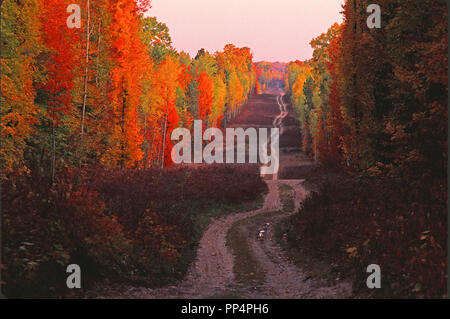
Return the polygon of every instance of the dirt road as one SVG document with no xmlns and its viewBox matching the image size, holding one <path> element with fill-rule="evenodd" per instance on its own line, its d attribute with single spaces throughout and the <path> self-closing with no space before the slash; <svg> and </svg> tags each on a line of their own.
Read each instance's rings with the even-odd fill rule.
<svg viewBox="0 0 450 319">
<path fill-rule="evenodd" d="M 104 287 L 91 295 L 97 298 L 130 298 L 155 299 L 186 298 L 191 299 L 236 296 L 243 298 L 283 298 L 290 299 L 313 298 L 347 298 L 351 296 L 351 286 L 345 283 L 329 286 L 323 281 L 311 278 L 287 259 L 276 242 L 273 229 L 277 222 L 295 212 L 307 193 L 303 187 L 301 180 L 268 180 L 269 191 L 265 198 L 264 206 L 258 210 L 229 215 L 213 221 L 206 230 L 200 242 L 195 263 L 190 269 L 184 280 L 177 285 L 154 289 L 130 286 Z M 249 243 L 253 253 L 265 273 L 265 279 L 262 284 L 254 286 L 244 286 L 235 281 L 233 271 L 234 257 L 230 248 L 226 244 L 227 233 L 234 224 L 243 220 L 247 220 L 245 228 L 247 230 L 246 239 Z M 272 214 L 263 219 L 255 218 L 269 212 L 279 212 L 281 208 L 278 189 L 281 184 L 287 184 L 293 188 L 296 206 L 293 212 L 286 213 Z M 257 239 L 257 232 L 264 227 L 266 234 L 263 240 Z"/>
<path fill-rule="evenodd" d="M 278 222 L 291 215 L 297 211 L 302 201 L 307 195 L 301 180 L 279 180 L 267 182 L 279 186 L 283 184 L 288 185 L 293 188 L 295 208 L 292 212 L 285 213 L 271 214 L 262 218 L 249 219 L 244 228 L 248 236 L 248 240 L 252 250 L 256 258 L 260 263 L 265 273 L 265 280 L 263 284 L 255 287 L 251 287 L 245 295 L 246 298 L 270 298 L 293 299 L 320 299 L 349 298 L 352 293 L 351 285 L 346 282 L 330 285 L 326 281 L 313 278 L 307 273 L 293 264 L 285 255 L 275 239 L 274 229 Z M 258 238 L 257 234 L 264 229 L 264 239 Z"/>
<path fill-rule="evenodd" d="M 281 95 L 277 95 L 276 101 L 278 105 L 280 112 L 274 119 L 272 125 L 275 128 L 279 128 L 279 133 L 277 134 L 272 133 L 266 144 L 263 145 L 263 150 L 262 154 L 264 156 L 262 160 L 264 164 L 267 160 L 264 155 L 267 154 L 268 145 L 271 145 L 274 138 L 279 138 L 283 134 L 284 128 L 282 124 L 284 117 L 285 119 L 288 115 L 287 107 L 283 100 L 284 94 L 279 94 Z M 279 157 L 276 159 L 279 163 L 280 158 L 279 151 L 276 156 L 272 147 L 271 156 L 275 156 Z M 271 174 L 272 180 L 278 180 L 278 172 Z M 263 173 L 260 174 L 264 177 Z M 266 164 L 262 166 L 267 166 Z"/>
<path fill-rule="evenodd" d="M 175 285 L 154 289 L 123 285 L 98 289 L 91 297 L 110 298 L 210 298 L 217 297 L 227 298 L 234 296 L 246 298 L 348 298 L 351 294 L 351 286 L 346 283 L 330 286 L 324 282 L 310 277 L 287 259 L 274 238 L 274 227 L 281 220 L 296 212 L 307 193 L 302 184 L 303 180 L 299 179 L 285 180 L 278 180 L 278 174 L 265 179 L 269 189 L 262 208 L 257 210 L 228 215 L 213 221 L 204 232 L 199 244 L 196 261 L 190 268 L 184 280 Z M 257 285 L 243 285 L 235 280 L 233 269 L 235 261 L 231 248 L 226 245 L 227 235 L 233 225 L 239 222 L 244 222 L 245 238 L 251 248 L 251 252 L 264 272 L 264 282 Z M 283 99 L 283 95 L 268 95 L 264 100 L 269 106 L 272 102 L 272 109 L 266 107 L 265 111 L 274 114 L 269 123 L 283 130 L 283 122 L 290 113 Z M 290 212 L 282 212 L 282 206 L 279 196 L 279 187 L 283 184 L 289 185 L 292 189 L 295 205 L 295 209 Z M 301 154 L 296 157 L 294 162 L 302 168 L 308 168 L 312 163 Z M 258 238 L 258 234 L 264 228 L 265 234 L 264 239 Z M 287 156 L 292 163 L 292 155 L 290 151 Z M 278 112 L 274 111 L 275 106 Z"/>
</svg>

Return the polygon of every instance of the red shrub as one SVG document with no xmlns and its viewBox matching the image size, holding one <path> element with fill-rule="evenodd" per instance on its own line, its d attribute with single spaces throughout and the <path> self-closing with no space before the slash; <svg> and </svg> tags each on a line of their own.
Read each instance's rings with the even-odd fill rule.
<svg viewBox="0 0 450 319">
<path fill-rule="evenodd" d="M 64 286 L 66 277 L 65 268 L 72 263 L 79 264 L 82 268 L 85 275 L 83 279 L 88 279 L 102 269 L 113 271 L 119 271 L 125 261 L 124 257 L 128 248 L 128 244 L 122 233 L 122 228 L 115 218 L 104 214 L 105 204 L 99 200 L 96 192 L 87 189 L 70 183 L 71 174 L 59 180 L 53 187 L 46 189 L 44 184 L 31 188 L 32 182 L 23 178 L 19 178 L 14 181 L 6 181 L 2 184 L 3 242 L 5 249 L 3 279 L 6 283 L 5 292 L 9 297 L 22 296 L 40 296 L 47 295 Z"/>
<path fill-rule="evenodd" d="M 393 181 L 377 179 L 359 183 L 341 180 L 337 183 L 325 183 L 319 193 L 313 193 L 303 204 L 302 210 L 291 218 L 291 227 L 288 233 L 288 239 L 291 244 L 306 253 L 339 265 L 340 270 L 355 276 L 359 289 L 365 289 L 366 267 L 371 264 L 380 264 L 383 275 L 383 297 L 442 297 L 446 292 L 447 242 L 447 221 L 446 198 L 438 198 L 441 193 L 434 186 L 429 188 L 404 185 L 396 185 Z"/>
<path fill-rule="evenodd" d="M 266 187 L 256 167 L 236 166 L 225 166 L 195 168 L 175 167 L 163 170 L 150 169 L 144 170 L 116 170 L 92 168 L 76 172 L 67 172 L 58 176 L 53 187 L 21 177 L 4 181 L 2 187 L 3 235 L 5 268 L 2 279 L 6 281 L 6 292 L 9 297 L 44 296 L 54 293 L 56 289 L 65 287 L 67 265 L 72 263 L 79 264 L 83 272 L 83 286 L 105 273 L 149 283 L 163 283 L 169 278 L 180 277 L 187 267 L 196 245 L 199 228 L 196 224 L 199 208 L 205 208 L 218 203 L 236 203 L 256 199 Z"/>
</svg>

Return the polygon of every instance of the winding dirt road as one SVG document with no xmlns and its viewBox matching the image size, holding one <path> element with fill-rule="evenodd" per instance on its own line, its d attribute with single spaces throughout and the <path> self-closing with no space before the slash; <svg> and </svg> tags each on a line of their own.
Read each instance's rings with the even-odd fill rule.
<svg viewBox="0 0 450 319">
<path fill-rule="evenodd" d="M 351 297 L 351 285 L 344 282 L 330 286 L 321 280 L 313 279 L 287 259 L 274 237 L 274 228 L 277 223 L 297 211 L 301 203 L 307 197 L 307 192 L 302 184 L 303 180 L 278 180 L 276 173 L 271 180 L 266 180 L 268 191 L 262 208 L 257 210 L 232 214 L 214 220 L 206 229 L 200 241 L 195 262 L 190 268 L 184 280 L 175 285 L 154 289 L 131 286 L 103 287 L 92 293 L 90 297 L 103 298 L 148 298 L 155 299 L 186 298 L 190 299 L 228 296 L 232 293 L 236 293 L 242 298 L 285 298 L 289 299 L 310 298 L 346 298 Z M 233 271 L 234 257 L 230 247 L 226 245 L 227 234 L 233 225 L 244 220 L 245 237 L 248 242 L 252 253 L 264 272 L 264 283 L 254 286 L 244 286 L 235 280 Z M 279 196 L 279 187 L 283 184 L 289 185 L 292 189 L 294 200 L 295 208 L 292 212 L 282 213 L 282 209 Z M 283 95 L 278 95 L 276 100 L 281 113 L 273 119 L 273 126 L 282 129 L 282 121 L 288 114 L 287 107 L 283 100 Z M 262 240 L 257 236 L 262 228 L 266 232 Z"/>
<path fill-rule="evenodd" d="M 281 206 L 278 189 L 281 184 L 287 184 L 293 188 L 296 206 L 294 213 L 307 194 L 302 184 L 302 180 L 268 180 L 267 182 L 269 190 L 262 208 L 258 210 L 233 214 L 217 219 L 210 224 L 203 235 L 197 253 L 196 261 L 189 270 L 184 280 L 177 285 L 154 289 L 142 287 L 125 286 L 104 288 L 92 295 L 98 298 L 122 298 L 157 299 L 195 299 L 216 297 L 222 295 L 226 296 L 233 292 L 237 292 L 241 298 L 301 299 L 306 298 L 346 298 L 351 297 L 351 285 L 345 282 L 330 286 L 323 281 L 312 278 L 288 260 L 275 240 L 273 231 L 275 224 L 293 213 L 287 213 L 271 214 L 265 218 L 252 221 L 252 217 L 256 217 L 264 213 L 281 211 Z M 226 244 L 226 236 L 231 227 L 236 223 L 243 220 L 248 220 L 245 227 L 247 231 L 246 236 L 254 255 L 265 273 L 265 279 L 262 284 L 255 286 L 243 286 L 235 281 L 233 270 L 234 257 L 231 250 Z M 263 240 L 257 239 L 257 233 L 265 226 L 266 234 Z"/>
<path fill-rule="evenodd" d="M 347 298 L 351 297 L 352 293 L 351 285 L 346 282 L 330 285 L 326 281 L 313 278 L 304 271 L 292 263 L 286 256 L 276 241 L 274 234 L 274 229 L 277 223 L 298 211 L 300 204 L 306 198 L 307 193 L 302 185 L 303 180 L 277 180 L 279 181 L 268 181 L 277 187 L 283 184 L 289 185 L 293 190 L 295 209 L 288 213 L 272 214 L 262 219 L 257 219 L 248 221 L 244 229 L 246 230 L 251 248 L 256 258 L 260 262 L 265 274 L 265 280 L 263 284 L 252 289 L 246 294 L 245 298 L 255 298 L 306 299 L 324 299 Z M 259 239 L 256 235 L 263 229 L 265 233 L 263 240 Z"/>
<path fill-rule="evenodd" d="M 281 94 L 277 96 L 277 102 L 280 109 L 280 114 L 274 119 L 273 126 L 276 127 L 280 128 L 280 136 L 283 132 L 282 120 L 288 115 L 287 107 L 283 100 L 284 94 Z"/>
</svg>

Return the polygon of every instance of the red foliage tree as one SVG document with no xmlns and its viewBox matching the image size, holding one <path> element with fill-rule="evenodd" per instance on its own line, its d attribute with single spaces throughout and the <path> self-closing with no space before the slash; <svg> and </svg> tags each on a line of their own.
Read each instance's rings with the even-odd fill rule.
<svg viewBox="0 0 450 319">
<path fill-rule="evenodd" d="M 110 142 L 103 157 L 103 162 L 109 166 L 135 167 L 143 157 L 141 146 L 143 139 L 138 123 L 138 107 L 140 103 L 141 83 L 143 76 L 151 64 L 144 45 L 141 41 L 139 35 L 140 23 L 138 17 L 138 7 L 134 1 L 119 0 L 111 4 L 110 9 L 112 20 L 110 31 L 110 37 L 114 40 L 112 44 L 112 58 L 114 65 L 112 70 L 111 89 L 109 94 L 111 109 L 108 118 L 110 134 Z"/>
<path fill-rule="evenodd" d="M 46 65 L 47 80 L 41 85 L 48 95 L 48 109 L 50 118 L 53 120 L 53 125 L 57 126 L 62 116 L 67 114 L 70 111 L 72 99 L 71 91 L 74 86 L 73 80 L 74 78 L 74 67 L 78 61 L 74 50 L 74 46 L 79 40 L 79 34 L 75 31 L 68 29 L 66 22 L 67 15 L 66 10 L 71 1 L 67 0 L 47 0 L 42 2 L 41 9 L 42 33 L 43 41 L 49 52 L 49 56 Z"/>
</svg>

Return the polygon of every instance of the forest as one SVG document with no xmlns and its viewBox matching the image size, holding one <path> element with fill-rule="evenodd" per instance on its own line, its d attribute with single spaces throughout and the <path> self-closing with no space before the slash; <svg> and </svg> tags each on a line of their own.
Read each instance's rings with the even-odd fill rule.
<svg viewBox="0 0 450 319">
<path fill-rule="evenodd" d="M 151 7 L 149 1 L 120 0 L 80 1 L 82 19 L 80 28 L 68 28 L 66 21 L 70 14 L 66 10 L 73 0 L 9 0 L 2 3 L 1 98 L 1 118 L 2 198 L 4 261 L 3 281 L 8 283 L 6 290 L 12 294 L 42 294 L 42 290 L 34 291 L 37 278 L 44 281 L 45 293 L 50 293 L 58 279 L 48 277 L 52 270 L 58 269 L 68 261 L 84 255 L 99 269 L 105 268 L 116 273 L 126 273 L 117 264 L 125 254 L 124 250 L 131 242 L 137 248 L 138 225 L 128 228 L 113 204 L 118 198 L 107 194 L 121 184 L 143 197 L 145 207 L 139 207 L 139 223 L 147 223 L 147 227 L 158 227 L 160 233 L 170 232 L 168 241 L 159 242 L 155 237 L 145 239 L 148 247 L 154 241 L 163 246 L 164 253 L 157 247 L 148 252 L 175 261 L 176 250 L 187 245 L 189 238 L 181 238 L 180 226 L 190 218 L 188 213 L 181 221 L 172 216 L 166 229 L 161 218 L 148 211 L 152 195 L 144 193 L 143 184 L 154 185 L 151 194 L 157 194 L 164 187 L 148 180 L 145 184 L 133 170 L 157 169 L 173 165 L 170 154 L 172 143 L 170 137 L 174 128 L 181 127 L 191 128 L 194 119 L 202 120 L 205 127 L 222 127 L 237 113 L 255 87 L 256 71 L 249 48 L 239 48 L 229 43 L 222 51 L 211 54 L 202 48 L 194 58 L 173 48 L 168 26 L 153 17 L 144 17 L 143 13 Z M 205 205 L 214 201 L 214 197 L 204 195 L 198 202 L 193 197 L 183 203 Z M 252 199 L 262 186 L 258 186 L 247 196 L 240 187 L 225 192 L 236 194 L 241 189 L 240 196 Z M 97 187 L 107 175 L 121 182 L 110 183 L 107 190 Z M 206 188 L 213 189 L 215 182 L 213 176 L 200 178 Z M 174 184 L 163 178 L 159 181 L 171 188 L 183 182 L 175 178 Z M 225 169 L 217 180 L 227 180 L 232 171 Z M 98 172 L 86 180 L 88 167 Z M 183 172 L 172 172 L 182 178 L 187 178 Z M 174 275 L 175 270 L 158 270 L 164 272 Z M 166 197 L 166 206 L 174 203 Z M 138 252 L 128 252 L 137 259 Z M 127 277 L 134 270 L 126 269 Z M 208 172 L 198 171 L 199 177 Z"/>
<path fill-rule="evenodd" d="M 406 297 L 411 296 L 444 296 L 446 287 L 447 230 L 448 92 L 448 54 L 447 9 L 445 1 L 377 1 L 383 9 L 382 28 L 372 30 L 366 26 L 368 1 L 350 0 L 343 7 L 344 23 L 332 25 L 326 32 L 313 39 L 310 44 L 314 51 L 312 60 L 290 62 L 287 67 L 286 92 L 289 96 L 301 128 L 303 152 L 321 163 L 327 173 L 322 172 L 321 177 L 325 180 L 320 191 L 305 201 L 302 212 L 291 219 L 291 243 L 295 246 L 303 245 L 305 250 L 318 257 L 325 255 L 344 268 L 359 269 L 373 261 L 389 270 L 383 280 L 390 285 L 384 296 Z"/>
<path fill-rule="evenodd" d="M 285 85 L 286 67 L 286 63 L 274 62 L 257 62 L 255 64 L 257 76 L 256 91 L 259 95 L 260 94 L 270 87 L 282 87 Z"/>
<path fill-rule="evenodd" d="M 367 28 L 367 0 L 347 0 L 342 10 L 343 22 L 334 24 L 311 41 L 312 59 L 287 62 L 254 62 L 251 48 L 226 44 L 218 53 L 200 49 L 195 57 L 174 48 L 168 26 L 152 16 L 150 0 L 4 0 L 1 14 L 1 230 L 2 258 L 0 287 L 10 297 L 60 297 L 66 292 L 66 266 L 74 262 L 83 266 L 83 287 L 91 287 L 99 278 L 154 287 L 180 281 L 194 262 L 201 238 L 212 219 L 236 212 L 260 209 L 263 196 L 270 191 L 257 165 L 202 165 L 192 167 L 173 165 L 171 132 L 179 127 L 193 131 L 194 120 L 201 120 L 204 128 L 227 128 L 256 95 L 268 104 L 270 88 L 284 93 L 270 101 L 276 112 L 284 108 L 287 116 L 291 107 L 299 130 L 301 152 L 315 165 L 305 178 L 310 193 L 296 212 L 279 223 L 278 230 L 286 235 L 286 250 L 328 261 L 337 277 L 350 277 L 356 282 L 355 291 L 365 289 L 366 265 L 379 264 L 383 270 L 383 290 L 364 297 L 441 298 L 446 295 L 447 272 L 448 54 L 447 8 L 444 0 L 377 0 L 383 9 L 382 28 Z M 78 3 L 82 11 L 80 28 L 67 27 L 68 5 Z"/>
<path fill-rule="evenodd" d="M 74 167 L 97 163 L 107 167 L 140 168 L 170 164 L 170 134 L 174 127 L 190 127 L 193 118 L 203 120 L 207 126 L 220 126 L 236 113 L 254 87 L 256 76 L 250 49 L 227 45 L 222 52 L 211 54 L 201 49 L 193 60 L 185 52 L 176 52 L 172 47 L 168 27 L 154 18 L 147 18 L 141 13 L 148 9 L 148 2 L 110 1 L 82 2 L 82 11 L 87 13 L 80 29 L 69 29 L 66 25 L 66 8 L 71 1 L 58 1 L 48 2 L 33 0 L 26 3 L 22 1 L 6 1 L 3 9 L 2 90 L 2 139 L 3 177 L 7 178 L 11 173 L 31 171 L 33 166 L 39 166 L 49 180 L 65 167 Z"/>
</svg>

